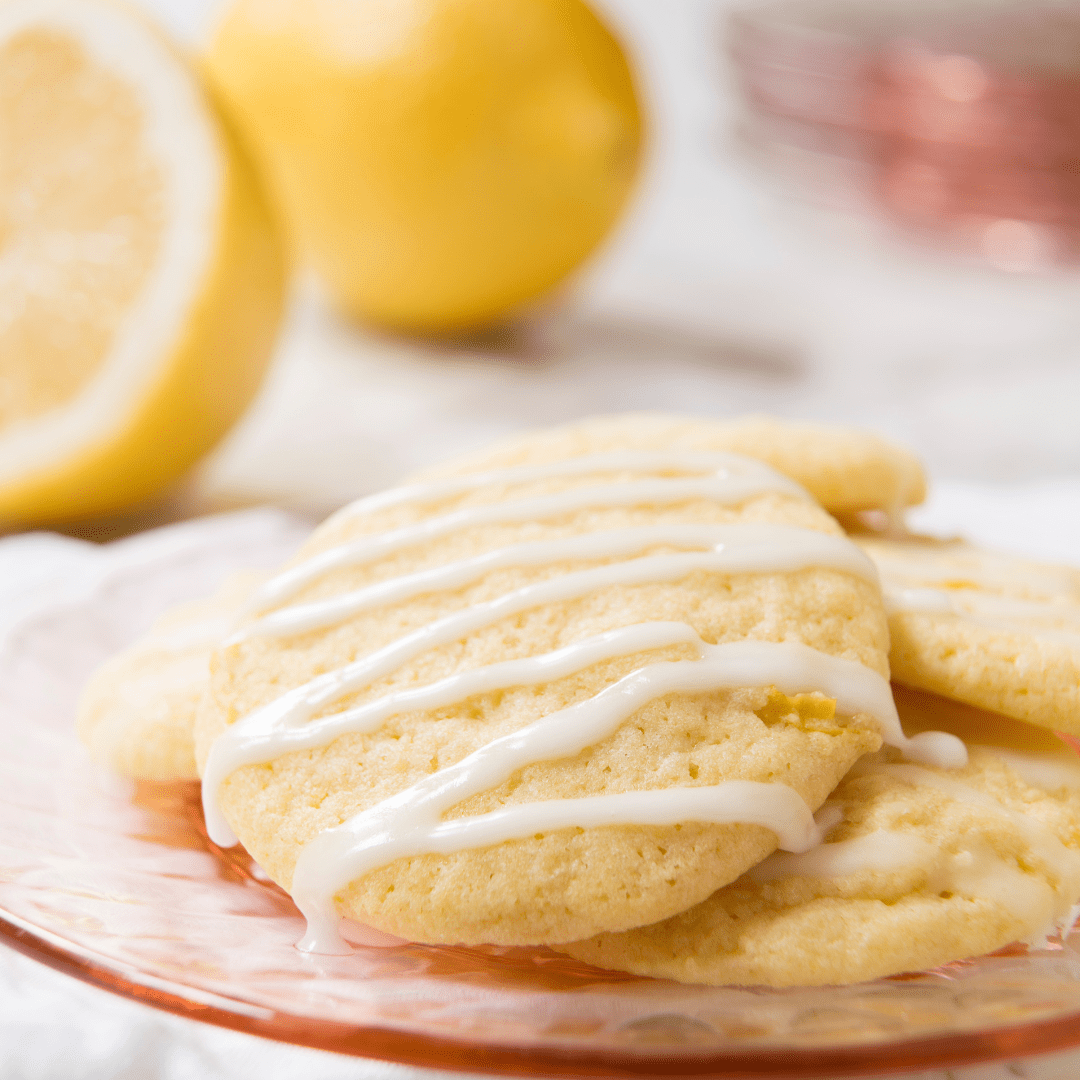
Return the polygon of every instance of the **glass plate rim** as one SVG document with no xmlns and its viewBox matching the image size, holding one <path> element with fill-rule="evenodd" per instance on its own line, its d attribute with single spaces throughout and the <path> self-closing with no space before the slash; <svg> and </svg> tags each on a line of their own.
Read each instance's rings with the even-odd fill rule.
<svg viewBox="0 0 1080 1080">
<path fill-rule="evenodd" d="M 1034 1054 L 1041 1056 L 1080 1047 L 1080 1011 L 1036 1022 L 958 1033 L 916 1037 L 866 1045 L 792 1049 L 766 1048 L 728 1052 L 691 1048 L 677 1055 L 667 1049 L 594 1050 L 582 1047 L 522 1046 L 457 1039 L 380 1026 L 320 1020 L 315 1028 L 309 1018 L 257 1006 L 229 1008 L 229 998 L 200 990 L 196 1001 L 191 987 L 145 973 L 125 972 L 121 965 L 92 958 L 73 943 L 35 927 L 0 909 L 0 941 L 20 954 L 88 984 L 170 1014 L 291 1045 L 424 1068 L 496 1075 L 529 1075 L 565 1078 L 590 1076 L 635 1079 L 650 1075 L 712 1077 L 718 1080 L 747 1080 L 756 1077 L 826 1080 L 831 1077 L 893 1076 L 914 1070 L 987 1064 Z"/>
</svg>

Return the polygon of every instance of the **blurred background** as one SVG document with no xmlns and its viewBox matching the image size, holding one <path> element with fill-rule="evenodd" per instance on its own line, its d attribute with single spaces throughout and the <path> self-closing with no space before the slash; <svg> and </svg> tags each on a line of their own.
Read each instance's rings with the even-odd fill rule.
<svg viewBox="0 0 1080 1080">
<path fill-rule="evenodd" d="M 937 479 L 1017 481 L 1080 473 L 1080 275 L 1068 269 L 1019 273 L 901 237 L 872 215 L 832 215 L 738 143 L 737 125 L 743 109 L 728 44 L 727 5 L 721 0 L 599 0 L 596 6 L 622 40 L 639 82 L 650 129 L 641 178 L 626 215 L 593 259 L 543 310 L 473 340 L 438 345 L 364 332 L 331 315 L 310 281 L 299 288 L 270 378 L 252 413 L 207 466 L 202 489 L 211 501 L 263 497 L 328 507 L 438 458 L 523 427 L 549 424 L 593 412 L 651 408 L 724 416 L 758 410 L 865 426 L 914 446 Z M 209 0 L 142 0 L 184 40 L 197 44 L 209 33 L 217 10 Z"/>
<path fill-rule="evenodd" d="M 516 430 L 596 412 L 649 408 L 722 416 L 758 411 L 866 426 L 915 447 L 939 482 L 1043 482 L 1080 473 L 1080 363 L 1080 279 L 1067 246 L 1016 223 L 1009 205 L 979 208 L 978 235 L 958 245 L 935 217 L 900 221 L 866 171 L 882 147 L 863 153 L 833 117 L 845 61 L 836 42 L 852 50 L 849 32 L 809 35 L 786 15 L 732 26 L 724 0 L 596 0 L 596 9 L 622 43 L 638 89 L 646 129 L 639 178 L 621 217 L 585 265 L 528 312 L 479 331 L 433 337 L 397 334 L 340 317 L 308 272 L 296 278 L 270 373 L 246 417 L 182 491 L 138 522 L 268 501 L 317 516 L 418 467 Z M 138 0 L 187 47 L 201 50 L 222 14 L 217 0 Z M 926 165 L 908 162 L 905 177 L 926 195 Z M 874 29 L 891 8 L 861 6 L 873 14 L 869 36 L 907 32 Z M 826 124 L 815 131 L 813 101 L 824 102 Z M 915 32 L 927 34 L 924 10 Z"/>
</svg>

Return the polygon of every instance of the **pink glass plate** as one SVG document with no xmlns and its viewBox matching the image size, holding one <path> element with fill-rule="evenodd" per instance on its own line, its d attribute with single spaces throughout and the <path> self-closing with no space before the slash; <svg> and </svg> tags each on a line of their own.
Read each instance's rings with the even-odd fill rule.
<svg viewBox="0 0 1080 1080">
<path fill-rule="evenodd" d="M 262 878 L 243 854 L 219 851 L 205 837 L 195 784 L 131 784 L 93 768 L 71 732 L 78 690 L 94 664 L 145 627 L 149 615 L 178 598 L 208 591 L 223 568 L 223 552 L 198 540 L 198 526 L 187 526 L 189 542 L 114 566 L 92 590 L 21 623 L 0 648 L 0 933 L 10 945 L 62 971 L 169 1011 L 276 1039 L 358 1055 L 445 1068 L 568 1076 L 710 1075 L 719 1077 L 868 1075 L 1044 1053 L 1080 1044 L 1080 957 L 1072 939 L 1039 953 L 1017 949 L 928 973 L 848 987 L 787 991 L 697 987 L 600 971 L 543 950 L 409 946 L 358 949 L 349 957 L 307 957 L 292 948 L 303 926 L 288 896 Z M 237 564 L 267 556 L 250 545 L 224 558 Z"/>
</svg>

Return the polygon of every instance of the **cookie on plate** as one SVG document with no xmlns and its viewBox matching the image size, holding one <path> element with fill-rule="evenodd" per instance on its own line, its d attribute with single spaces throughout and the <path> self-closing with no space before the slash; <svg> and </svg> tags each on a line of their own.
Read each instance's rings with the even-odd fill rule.
<svg viewBox="0 0 1080 1080">
<path fill-rule="evenodd" d="M 1019 940 L 1040 946 L 1048 934 L 1071 925 L 1080 896 L 1080 758 L 1047 732 L 941 699 L 899 690 L 898 702 L 905 727 L 929 723 L 973 737 L 968 766 L 954 772 L 901 762 L 894 750 L 884 750 L 856 764 L 817 816 L 829 829 L 824 845 L 803 854 L 777 853 L 691 910 L 656 925 L 563 946 L 574 957 L 604 967 L 696 983 L 785 986 L 851 983 L 930 967 L 990 952 Z"/>
<path fill-rule="evenodd" d="M 879 567 L 889 613 L 892 676 L 895 681 L 1059 731 L 1080 734 L 1080 571 L 982 550 L 966 543 L 913 539 L 858 539 Z"/>
<path fill-rule="evenodd" d="M 77 732 L 96 762 L 122 775 L 137 779 L 166 781 L 198 778 L 194 748 L 194 727 L 198 704 L 208 685 L 210 654 L 232 629 L 249 595 L 268 576 L 263 572 L 245 572 L 232 576 L 214 597 L 177 606 L 160 617 L 148 633 L 97 669 L 82 693 L 76 720 Z"/>
<path fill-rule="evenodd" d="M 97 761 L 127 776 L 156 780 L 196 778 L 192 742 L 196 708 L 205 687 L 206 658 L 217 642 L 215 628 L 227 626 L 243 604 L 242 588 L 234 588 L 226 595 L 165 616 L 160 627 L 172 627 L 164 636 L 156 630 L 107 663 L 88 686 L 80 710 L 79 729 Z M 666 441 L 674 445 L 742 450 L 773 462 L 780 470 L 808 483 L 814 493 L 836 510 L 911 503 L 923 497 L 924 485 L 920 468 L 910 454 L 866 433 L 754 417 L 716 422 L 655 415 L 592 419 L 527 441 L 529 460 L 544 460 L 554 452 L 564 452 L 566 440 L 594 449 L 619 445 L 653 447 Z M 488 465 L 521 458 L 520 448 L 489 453 Z M 186 622 L 192 623 L 188 642 L 179 649 L 168 643 Z"/>
<path fill-rule="evenodd" d="M 832 514 L 849 514 L 876 509 L 895 515 L 925 499 L 926 485 L 921 463 L 911 452 L 867 431 L 758 415 L 721 420 L 656 413 L 635 413 L 591 417 L 555 428 L 510 438 L 490 451 L 457 460 L 425 475 L 437 476 L 476 466 L 490 468 L 544 461 L 620 448 L 650 449 L 671 448 L 724 451 L 755 457 L 797 481 Z"/>
<path fill-rule="evenodd" d="M 273 878 L 290 890 L 312 925 L 308 947 L 332 947 L 337 911 L 402 938 L 432 942 L 524 944 L 564 941 L 659 920 L 699 902 L 783 843 L 796 850 L 814 841 L 806 809 L 818 806 L 859 756 L 898 734 L 887 685 L 885 619 L 875 575 L 835 524 L 797 485 L 756 460 L 695 448 L 674 429 L 612 421 L 599 443 L 542 434 L 513 453 L 472 458 L 457 471 L 362 501 L 323 524 L 293 565 L 260 591 L 263 613 L 215 654 L 197 731 L 210 833 L 224 843 L 232 830 Z M 757 451 L 772 454 L 766 428 Z"/>
</svg>

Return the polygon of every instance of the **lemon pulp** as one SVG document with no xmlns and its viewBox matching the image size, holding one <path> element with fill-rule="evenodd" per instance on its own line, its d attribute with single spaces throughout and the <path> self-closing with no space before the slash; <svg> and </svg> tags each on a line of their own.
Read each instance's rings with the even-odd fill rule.
<svg viewBox="0 0 1080 1080">
<path fill-rule="evenodd" d="M 16 524 L 103 513 L 146 497 L 180 475 L 228 429 L 253 394 L 268 360 L 282 301 L 284 264 L 276 230 L 253 175 L 190 67 L 140 18 L 100 0 L 11 0 L 0 4 L 0 521 Z"/>
<path fill-rule="evenodd" d="M 75 42 L 55 32 L 39 29 L 23 32 L 0 49 L 0 142 L 13 150 L 0 161 L 0 203 L 6 211 L 0 237 L 0 425 L 40 415 L 77 397 L 104 362 L 118 322 L 144 283 L 160 247 L 163 229 L 162 176 L 140 140 L 142 120 L 131 88 L 93 64 Z M 87 157 L 110 155 L 119 167 L 107 174 L 84 171 Z"/>
</svg>

